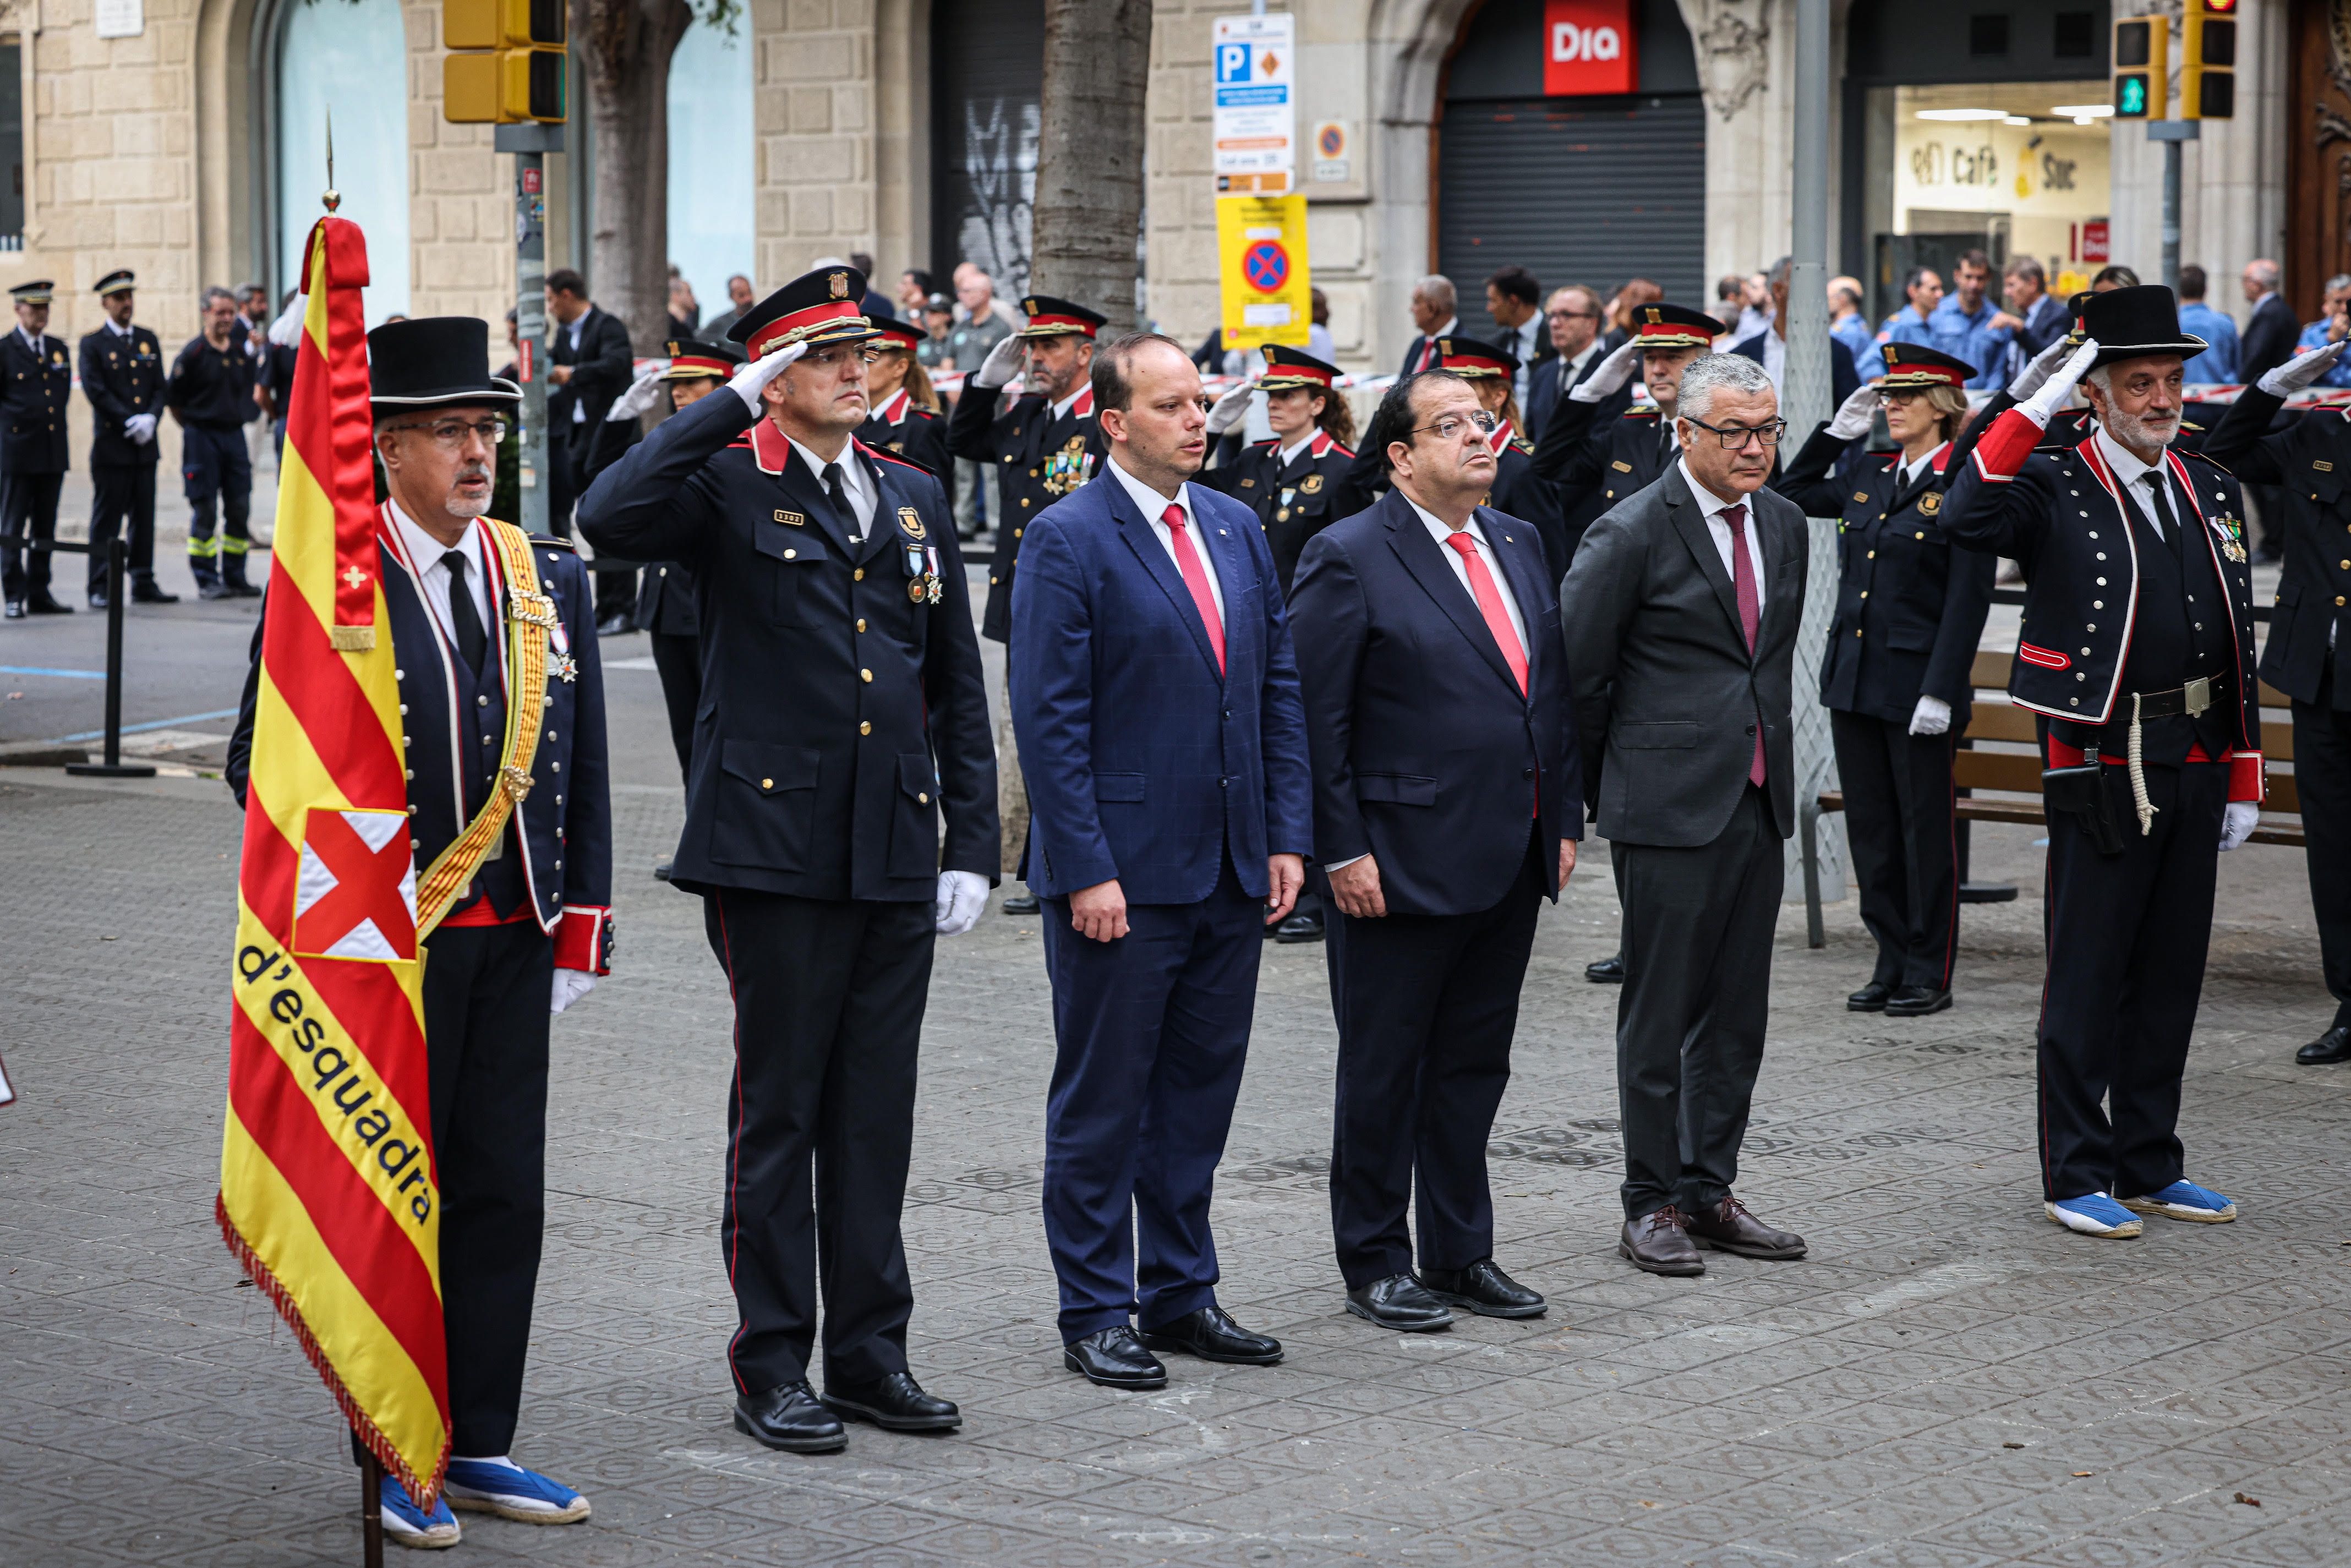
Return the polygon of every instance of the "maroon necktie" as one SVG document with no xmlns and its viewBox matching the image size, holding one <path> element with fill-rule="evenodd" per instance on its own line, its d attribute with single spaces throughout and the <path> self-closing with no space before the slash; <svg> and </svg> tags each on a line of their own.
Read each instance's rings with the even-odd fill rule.
<svg viewBox="0 0 2351 1568">
<path fill-rule="evenodd" d="M 1752 560 L 1746 542 L 1745 525 L 1747 509 L 1743 503 L 1724 507 L 1720 515 L 1731 534 L 1734 591 L 1744 639 L 1751 658 L 1755 649 L 1760 620 L 1760 594 Z M 1750 782 L 1759 787 L 1765 785 L 1767 774 L 1763 731 L 1759 709 L 1754 754 L 1750 773 Z"/>
</svg>

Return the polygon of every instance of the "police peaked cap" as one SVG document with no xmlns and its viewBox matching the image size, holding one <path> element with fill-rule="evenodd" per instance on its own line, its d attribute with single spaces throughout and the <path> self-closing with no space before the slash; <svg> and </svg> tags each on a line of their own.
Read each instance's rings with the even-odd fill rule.
<svg viewBox="0 0 2351 1568">
<path fill-rule="evenodd" d="M 1643 349 L 1710 348 L 1723 329 L 1716 319 L 1701 311 L 1663 303 L 1651 303 L 1635 307 L 1630 318 L 1633 333 Z"/>
<path fill-rule="evenodd" d="M 1260 390 L 1274 391 L 1303 386 L 1329 391 L 1341 372 L 1337 367 L 1294 348 L 1270 342 L 1262 348 L 1266 369 L 1256 383 Z"/>
<path fill-rule="evenodd" d="M 1924 345 L 1903 342 L 1888 342 L 1878 346 L 1886 371 L 1882 384 L 1888 391 L 1939 385 L 1963 389 L 1966 381 L 1979 373 L 1977 368 L 1959 357 Z"/>
<path fill-rule="evenodd" d="M 902 321 L 894 317 L 878 317 L 872 319 L 871 323 L 881 340 L 876 347 L 913 352 L 928 336 L 922 329 Z"/>
<path fill-rule="evenodd" d="M 691 340 L 670 340 L 665 347 L 671 362 L 660 378 L 671 382 L 701 379 L 726 379 L 747 360 L 742 349 L 733 342 L 713 342 Z"/>
<path fill-rule="evenodd" d="M 1029 321 L 1018 335 L 1031 338 L 1077 333 L 1092 340 L 1109 318 L 1073 302 L 1049 296 L 1031 294 L 1021 299 L 1020 309 Z"/>
<path fill-rule="evenodd" d="M 758 359 L 777 349 L 801 342 L 815 345 L 869 340 L 877 334 L 862 308 L 867 287 L 866 277 L 854 267 L 833 265 L 805 273 L 764 298 L 730 327 L 727 337 L 744 346 L 749 358 Z"/>
<path fill-rule="evenodd" d="M 1516 351 L 1508 346 L 1468 338 L 1447 337 L 1437 340 L 1440 368 L 1468 379 L 1514 378 L 1520 363 Z"/>
</svg>

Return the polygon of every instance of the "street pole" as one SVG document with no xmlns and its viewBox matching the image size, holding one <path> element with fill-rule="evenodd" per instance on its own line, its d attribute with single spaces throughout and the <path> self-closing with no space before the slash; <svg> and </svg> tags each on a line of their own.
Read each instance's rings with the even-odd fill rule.
<svg viewBox="0 0 2351 1568">
<path fill-rule="evenodd" d="M 519 418 L 518 516 L 515 520 L 528 534 L 543 535 L 549 533 L 549 508 L 545 347 L 545 153 L 565 150 L 563 125 L 533 123 L 497 125 L 495 150 L 515 154 L 515 227 L 517 262 L 517 372 L 524 394 Z"/>
<path fill-rule="evenodd" d="M 2163 283 L 2177 293 L 2179 267 L 2182 142 L 2200 140 L 2200 121 L 2192 120 L 2149 120 L 2147 126 L 2147 139 L 2163 143 L 2164 167 L 2161 222 L 2161 272 Z"/>
</svg>

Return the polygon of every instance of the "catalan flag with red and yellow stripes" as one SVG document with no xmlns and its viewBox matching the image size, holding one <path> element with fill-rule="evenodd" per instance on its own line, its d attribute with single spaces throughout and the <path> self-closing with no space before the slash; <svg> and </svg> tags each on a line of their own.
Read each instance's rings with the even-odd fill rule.
<svg viewBox="0 0 2351 1568">
<path fill-rule="evenodd" d="M 251 755 L 232 986 L 231 1066 L 217 1217 L 229 1248 L 281 1312 L 361 1440 L 424 1508 L 442 1490 L 451 1436 L 438 1263 L 439 1198 L 431 1140 L 413 869 L 392 641 L 381 592 L 372 486 L 369 375 L 360 292 L 369 278 L 364 238 L 356 225 L 329 215 L 313 228 L 304 254 L 307 303 L 281 469 Z"/>
</svg>

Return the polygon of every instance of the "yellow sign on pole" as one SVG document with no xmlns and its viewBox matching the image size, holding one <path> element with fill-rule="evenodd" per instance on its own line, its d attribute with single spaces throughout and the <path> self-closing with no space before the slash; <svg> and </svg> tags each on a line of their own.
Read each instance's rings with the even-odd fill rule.
<svg viewBox="0 0 2351 1568">
<path fill-rule="evenodd" d="M 1244 350 L 1272 342 L 1296 347 L 1306 346 L 1311 316 L 1304 194 L 1227 197 L 1217 200 L 1222 308 L 1222 341 L 1227 350 Z"/>
</svg>

